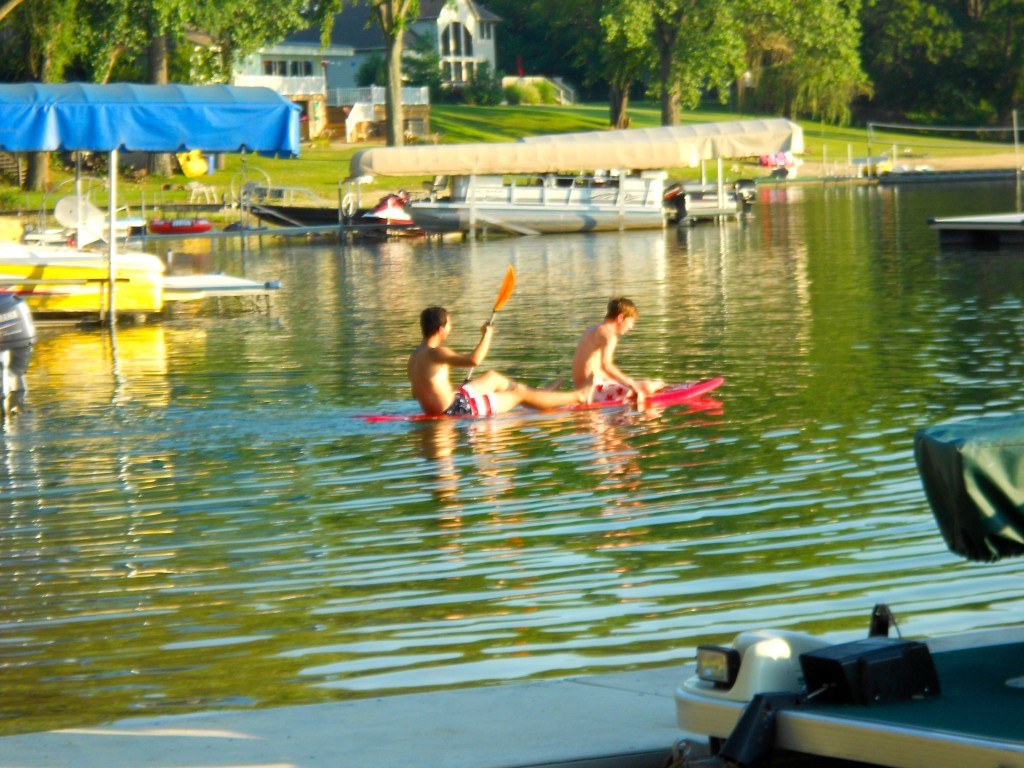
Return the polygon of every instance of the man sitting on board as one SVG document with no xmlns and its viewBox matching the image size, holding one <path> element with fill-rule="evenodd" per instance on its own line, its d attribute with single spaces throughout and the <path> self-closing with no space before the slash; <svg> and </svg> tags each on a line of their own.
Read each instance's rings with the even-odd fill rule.
<svg viewBox="0 0 1024 768">
<path fill-rule="evenodd" d="M 638 318 L 638 311 L 634 303 L 629 298 L 619 297 L 609 302 L 605 319 L 585 331 L 578 343 L 573 362 L 573 374 L 575 386 L 580 386 L 581 382 L 592 380 L 594 385 L 593 402 L 603 402 L 609 400 L 636 400 L 638 408 L 642 407 L 646 397 L 664 388 L 666 383 L 659 379 L 634 379 L 623 372 L 613 361 L 619 337 L 633 329 Z"/>
<path fill-rule="evenodd" d="M 537 409 L 549 409 L 587 402 L 592 388 L 586 381 L 574 391 L 566 392 L 533 389 L 517 383 L 495 371 L 489 371 L 455 389 L 450 382 L 450 368 L 474 368 L 483 362 L 489 350 L 495 327 L 486 323 L 481 329 L 481 339 L 471 354 L 461 354 L 444 345 L 452 330 L 452 323 L 446 308 L 433 306 L 422 311 L 420 321 L 423 341 L 411 354 L 408 361 L 408 375 L 414 396 L 426 415 L 487 416 L 506 412 L 520 405 Z"/>
</svg>

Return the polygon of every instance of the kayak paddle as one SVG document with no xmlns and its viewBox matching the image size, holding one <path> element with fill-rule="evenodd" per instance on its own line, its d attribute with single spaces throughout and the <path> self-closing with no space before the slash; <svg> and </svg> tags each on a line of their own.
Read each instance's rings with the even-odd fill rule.
<svg viewBox="0 0 1024 768">
<path fill-rule="evenodd" d="M 515 275 L 514 268 L 510 265 L 508 269 L 499 291 L 491 314 L 487 324 L 489 325 L 493 324 L 497 313 L 507 302 L 511 296 L 515 287 Z M 464 380 L 464 384 L 469 381 L 476 366 L 469 369 Z"/>
</svg>

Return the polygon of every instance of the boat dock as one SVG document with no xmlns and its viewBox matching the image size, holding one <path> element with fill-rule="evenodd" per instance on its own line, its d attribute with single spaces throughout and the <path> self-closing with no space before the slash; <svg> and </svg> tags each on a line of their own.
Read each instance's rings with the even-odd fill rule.
<svg viewBox="0 0 1024 768">
<path fill-rule="evenodd" d="M 940 183 L 984 182 L 993 181 L 1011 181 L 1017 176 L 1017 170 L 1011 169 L 948 171 L 926 170 L 900 170 L 877 174 L 878 185 L 887 186 L 907 184 Z"/>
<path fill-rule="evenodd" d="M 207 298 L 246 297 L 253 299 L 258 307 L 262 300 L 267 311 L 271 310 L 273 292 L 281 288 L 280 281 L 270 281 L 262 282 L 221 274 L 190 274 L 188 275 L 168 275 L 163 278 L 163 295 L 165 304 L 174 302 L 203 300 Z"/>
<path fill-rule="evenodd" d="M 264 768 L 365 768 L 369 766 L 401 766 L 405 768 L 511 768 L 530 766 L 593 768 L 663 768 L 675 742 L 684 735 L 677 726 L 672 692 L 683 675 L 682 666 L 603 675 L 391 696 L 259 710 L 213 711 L 184 715 L 133 718 L 96 726 L 0 737 L 0 768 L 49 768 L 74 765 L 83 768 L 132 768 L 157 764 L 165 768 L 205 768 L 260 765 Z"/>
<path fill-rule="evenodd" d="M 1007 245 L 1019 245 L 1024 243 L 1024 213 L 1013 213 L 957 217 L 929 218 L 927 222 L 930 227 L 938 231 L 941 245 L 963 245 L 986 248 L 996 248 Z"/>
</svg>

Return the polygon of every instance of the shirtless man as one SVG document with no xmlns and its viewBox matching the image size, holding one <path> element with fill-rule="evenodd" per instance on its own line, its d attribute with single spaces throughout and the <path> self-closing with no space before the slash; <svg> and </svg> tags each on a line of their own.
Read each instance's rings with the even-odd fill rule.
<svg viewBox="0 0 1024 768">
<path fill-rule="evenodd" d="M 661 380 L 634 379 L 623 372 L 614 362 L 614 356 L 619 337 L 633 329 L 638 318 L 637 308 L 631 300 L 621 297 L 609 301 L 605 319 L 587 330 L 580 339 L 573 359 L 573 374 L 575 386 L 591 377 L 594 385 L 593 402 L 621 399 L 636 399 L 638 408 L 642 406 L 646 397 L 664 388 L 665 382 Z"/>
<path fill-rule="evenodd" d="M 521 385 L 494 371 L 489 371 L 456 389 L 450 383 L 450 368 L 474 368 L 483 362 L 487 355 L 493 338 L 494 326 L 486 323 L 481 329 L 481 339 L 471 354 L 461 354 L 444 345 L 453 328 L 447 309 L 435 306 L 423 310 L 420 320 L 423 342 L 411 352 L 408 362 L 408 373 L 413 395 L 427 415 L 484 416 L 506 412 L 520 405 L 538 409 L 548 409 L 587 402 L 592 388 L 586 381 L 573 392 L 560 392 L 534 389 Z"/>
</svg>

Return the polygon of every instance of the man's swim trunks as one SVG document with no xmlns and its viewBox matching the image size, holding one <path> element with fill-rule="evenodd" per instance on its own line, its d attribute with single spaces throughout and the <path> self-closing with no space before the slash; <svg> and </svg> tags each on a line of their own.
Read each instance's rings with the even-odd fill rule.
<svg viewBox="0 0 1024 768">
<path fill-rule="evenodd" d="M 476 395 L 470 385 L 463 385 L 456 393 L 452 403 L 443 413 L 449 416 L 489 416 L 496 413 L 497 409 L 491 395 Z"/>
<path fill-rule="evenodd" d="M 633 390 L 621 384 L 614 382 L 595 384 L 591 403 L 598 403 L 610 401 L 623 400 L 634 396 Z"/>
</svg>

